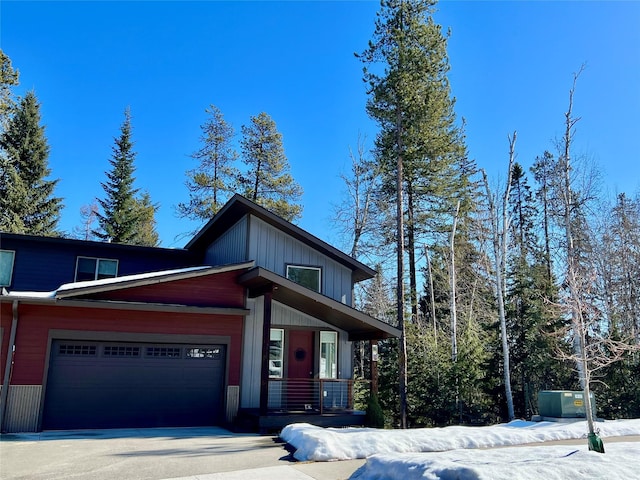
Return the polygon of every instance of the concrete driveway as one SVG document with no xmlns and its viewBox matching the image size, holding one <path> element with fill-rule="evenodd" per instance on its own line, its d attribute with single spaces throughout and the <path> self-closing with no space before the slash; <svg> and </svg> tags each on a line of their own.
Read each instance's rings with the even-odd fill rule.
<svg viewBox="0 0 640 480">
<path fill-rule="evenodd" d="M 276 478 L 280 480 L 328 480 L 347 479 L 365 460 L 321 463 L 294 462 L 277 437 L 248 434 L 236 434 L 220 428 L 163 428 L 159 429 L 126 429 L 112 430 L 52 431 L 34 434 L 5 434 L 0 437 L 0 480 L 43 480 L 66 479 L 101 480 L 158 480 L 184 478 L 202 480 L 233 479 L 252 480 Z"/>
</svg>

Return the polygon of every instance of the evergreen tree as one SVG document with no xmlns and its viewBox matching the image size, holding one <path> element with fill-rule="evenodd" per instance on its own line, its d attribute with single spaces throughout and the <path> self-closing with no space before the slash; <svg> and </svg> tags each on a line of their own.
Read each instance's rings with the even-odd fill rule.
<svg viewBox="0 0 640 480">
<path fill-rule="evenodd" d="M 49 147 L 44 133 L 45 127 L 40 125 L 40 107 L 34 92 L 30 91 L 20 102 L 13 116 L 9 119 L 5 130 L 0 136 L 0 178 L 2 185 L 0 189 L 0 230 L 9 232 L 48 236 L 57 235 L 56 230 L 62 207 L 62 199 L 52 196 L 58 180 L 46 180 L 51 173 L 48 165 Z"/>
<path fill-rule="evenodd" d="M 137 234 L 131 243 L 138 245 L 159 247 L 160 242 L 159 235 L 156 229 L 156 225 L 155 214 L 159 208 L 159 204 L 154 204 L 151 200 L 150 194 L 146 191 L 138 198 L 136 198 L 136 205 L 138 220 Z"/>
<path fill-rule="evenodd" d="M 105 192 L 105 199 L 97 199 L 104 212 L 98 214 L 99 229 L 93 232 L 100 239 L 118 243 L 153 245 L 157 244 L 157 233 L 154 241 L 154 225 L 153 215 L 157 207 L 151 204 L 147 193 L 147 200 L 137 198 L 138 189 L 134 188 L 135 157 L 137 153 L 133 151 L 130 108 L 126 108 L 125 117 L 120 129 L 121 133 L 119 137 L 114 139 L 113 154 L 109 162 L 112 168 L 106 173 L 107 181 L 101 184 Z"/>
<path fill-rule="evenodd" d="M 249 168 L 245 175 L 241 177 L 241 188 L 244 196 L 289 221 L 294 221 L 301 216 L 302 206 L 299 202 L 302 195 L 302 189 L 295 181 L 289 172 L 290 168 L 282 143 L 282 135 L 277 131 L 275 123 L 268 114 L 263 112 L 257 116 L 251 117 L 249 125 L 242 126 L 241 152 L 243 161 Z"/>
<path fill-rule="evenodd" d="M 554 276 L 549 277 L 545 251 L 538 238 L 540 232 L 534 228 L 539 217 L 533 195 L 524 171 L 520 165 L 516 163 L 513 170 L 512 183 L 510 198 L 511 230 L 508 262 L 507 323 L 510 334 L 510 347 L 515 410 L 517 416 L 528 418 L 537 411 L 537 394 L 540 390 L 561 389 L 570 384 L 571 370 L 556 358 L 557 340 L 550 334 L 562 325 L 561 313 L 557 307 L 557 289 L 553 281 Z"/>
<path fill-rule="evenodd" d="M 369 84 L 368 114 L 380 124 L 380 131 L 376 139 L 376 154 L 386 176 L 384 192 L 396 207 L 395 235 L 389 235 L 396 243 L 398 324 L 403 331 L 405 310 L 404 305 L 404 254 L 405 246 L 409 259 L 409 297 L 413 318 L 417 317 L 418 311 L 416 263 L 419 234 L 427 230 L 428 220 L 451 210 L 453 196 L 467 204 L 465 193 L 454 180 L 462 172 L 457 166 L 463 163 L 466 156 L 462 133 L 456 124 L 447 76 L 449 68 L 446 52 L 446 37 L 433 19 L 435 0 L 383 0 L 376 21 L 374 34 L 368 48 L 359 56 L 365 65 L 364 80 Z M 400 382 L 400 407 L 402 412 L 406 412 L 406 367 L 401 366 L 399 374 Z M 406 341 L 403 333 L 400 343 L 399 361 L 404 364 L 406 360 Z"/>
<path fill-rule="evenodd" d="M 212 105 L 205 112 L 210 116 L 201 127 L 202 133 L 201 137 L 202 147 L 190 156 L 199 161 L 198 168 L 187 171 L 186 185 L 188 189 L 190 198 L 189 203 L 178 203 L 177 212 L 179 216 L 203 222 L 208 221 L 226 202 L 235 190 L 239 172 L 233 165 L 239 156 L 232 146 L 234 131 L 232 126 L 226 122 L 222 113 L 216 106 Z"/>
<path fill-rule="evenodd" d="M 0 48 L 0 133 L 4 131 L 15 109 L 15 103 L 11 89 L 19 84 L 19 72 L 13 68 L 9 57 Z"/>
</svg>

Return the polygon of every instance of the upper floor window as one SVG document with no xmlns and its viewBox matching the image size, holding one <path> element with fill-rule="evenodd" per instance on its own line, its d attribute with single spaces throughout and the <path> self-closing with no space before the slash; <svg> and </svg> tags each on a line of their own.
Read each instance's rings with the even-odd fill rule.
<svg viewBox="0 0 640 480">
<path fill-rule="evenodd" d="M 113 278 L 117 276 L 118 264 L 118 260 L 89 257 L 78 257 L 77 260 L 75 281 L 88 281 L 109 278 Z"/>
<path fill-rule="evenodd" d="M 287 265 L 286 277 L 290 280 L 317 292 L 321 292 L 321 268 L 317 267 L 313 267 L 293 265 Z"/>
<path fill-rule="evenodd" d="M 15 251 L 9 250 L 0 250 L 0 287 L 9 286 L 11 285 L 13 268 L 14 264 L 15 255 Z"/>
</svg>

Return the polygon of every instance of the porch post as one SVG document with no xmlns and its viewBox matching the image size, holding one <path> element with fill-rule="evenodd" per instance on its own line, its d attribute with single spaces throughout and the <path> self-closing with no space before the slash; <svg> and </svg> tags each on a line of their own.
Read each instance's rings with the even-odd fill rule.
<svg viewBox="0 0 640 480">
<path fill-rule="evenodd" d="M 371 348 L 370 362 L 371 380 L 371 393 L 377 395 L 378 391 L 378 370 L 377 366 L 378 360 L 378 340 L 370 340 Z"/>
<path fill-rule="evenodd" d="M 272 301 L 272 293 L 267 291 L 264 295 L 263 324 L 262 347 L 261 377 L 260 388 L 260 415 L 266 415 L 268 410 L 268 398 L 269 376 L 269 353 L 270 335 L 271 323 Z"/>
</svg>

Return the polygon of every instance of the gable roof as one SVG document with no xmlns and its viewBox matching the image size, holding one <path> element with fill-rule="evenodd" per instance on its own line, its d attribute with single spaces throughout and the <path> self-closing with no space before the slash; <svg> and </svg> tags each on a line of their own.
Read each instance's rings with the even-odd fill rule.
<svg viewBox="0 0 640 480">
<path fill-rule="evenodd" d="M 345 266 L 353 271 L 353 281 L 357 282 L 371 278 L 377 274 L 374 270 L 304 230 L 240 195 L 236 193 L 224 206 L 188 243 L 184 248 L 188 250 L 203 250 L 247 214 L 253 215 Z"/>
</svg>

